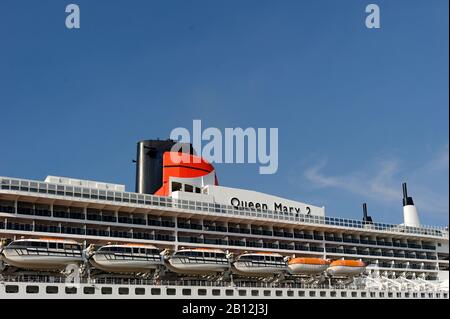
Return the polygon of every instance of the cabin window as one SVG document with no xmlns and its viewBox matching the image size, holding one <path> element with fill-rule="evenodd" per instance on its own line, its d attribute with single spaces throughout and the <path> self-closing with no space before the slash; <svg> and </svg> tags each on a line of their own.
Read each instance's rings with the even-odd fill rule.
<svg viewBox="0 0 450 319">
<path fill-rule="evenodd" d="M 57 244 L 55 243 L 49 243 L 49 248 L 54 249 L 58 248 L 57 247 Z"/>
<path fill-rule="evenodd" d="M 179 191 L 182 189 L 182 184 L 177 182 L 172 182 L 172 192 Z"/>
<path fill-rule="evenodd" d="M 218 289 L 213 289 L 212 291 L 212 295 L 215 296 L 220 296 L 220 290 Z"/>
<path fill-rule="evenodd" d="M 199 187 L 195 187 L 195 192 L 199 194 L 201 193 L 201 189 Z"/>
<path fill-rule="evenodd" d="M 269 290 L 264 290 L 263 294 L 265 295 L 263 296 L 269 297 L 267 296 L 271 296 L 271 291 Z"/>
<path fill-rule="evenodd" d="M 209 258 L 210 257 L 210 253 L 209 252 L 205 252 L 204 255 L 204 257 L 208 257 Z"/>
<path fill-rule="evenodd" d="M 198 295 L 201 296 L 206 296 L 207 292 L 207 290 L 205 289 L 198 289 Z"/>
<path fill-rule="evenodd" d="M 135 288 L 135 295 L 145 295 L 145 288 Z"/>
<path fill-rule="evenodd" d="M 64 249 L 64 244 L 60 243 L 56 244 L 58 245 L 58 249 Z"/>
<path fill-rule="evenodd" d="M 191 185 L 185 184 L 185 192 L 191 192 L 192 194 L 193 190 L 193 186 Z"/>
<path fill-rule="evenodd" d="M 18 293 L 19 289 L 20 288 L 16 285 L 6 285 L 5 289 L 6 293 Z"/>
<path fill-rule="evenodd" d="M 172 288 L 167 288 L 166 293 L 168 295 L 175 295 L 176 293 L 176 289 Z"/>
<path fill-rule="evenodd" d="M 83 292 L 84 290 L 84 294 L 95 294 L 95 288 L 93 287 L 84 287 Z"/>
<path fill-rule="evenodd" d="M 151 290 L 151 294 L 154 295 L 160 295 L 161 293 L 161 289 L 159 288 L 152 288 Z"/>
<path fill-rule="evenodd" d="M 65 293 L 68 294 L 76 294 L 77 292 L 77 288 L 75 287 L 66 287 L 65 289 Z"/>
<path fill-rule="evenodd" d="M 139 248 L 133 248 L 133 253 L 135 254 L 139 254 Z"/>
<path fill-rule="evenodd" d="M 226 296 L 233 296 L 234 295 L 234 291 L 229 289 L 228 288 L 225 292 Z"/>
<path fill-rule="evenodd" d="M 182 289 L 182 295 L 189 296 L 191 295 L 191 289 L 184 288 L 186 289 Z"/>
<path fill-rule="evenodd" d="M 280 290 L 276 290 L 275 294 L 277 295 L 275 296 L 282 297 L 283 296 L 283 292 Z"/>
<path fill-rule="evenodd" d="M 46 289 L 46 293 L 49 294 L 57 294 L 58 292 L 58 287 L 56 286 L 47 286 Z"/>
<path fill-rule="evenodd" d="M 119 295 L 128 295 L 129 293 L 129 288 L 123 287 L 119 287 L 118 291 Z"/>
<path fill-rule="evenodd" d="M 39 293 L 39 287 L 37 286 L 27 286 L 26 289 L 26 293 L 33 294 Z"/>
<path fill-rule="evenodd" d="M 112 294 L 112 288 L 110 287 L 102 287 L 101 289 L 101 293 L 105 295 L 109 295 Z"/>
</svg>

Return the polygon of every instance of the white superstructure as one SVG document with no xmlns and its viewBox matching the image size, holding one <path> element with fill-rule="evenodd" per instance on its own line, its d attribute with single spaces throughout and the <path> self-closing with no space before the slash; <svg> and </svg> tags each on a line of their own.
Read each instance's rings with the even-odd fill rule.
<svg viewBox="0 0 450 319">
<path fill-rule="evenodd" d="M 448 229 L 418 225 L 418 221 L 406 205 L 404 224 L 393 225 L 325 216 L 324 208 L 256 192 L 210 185 L 195 185 L 195 179 L 172 179 L 178 188 L 169 197 L 126 192 L 119 185 L 54 177 L 39 181 L 0 177 L 0 236 L 3 240 L 2 250 L 0 296 L 7 299 L 16 296 L 37 297 L 48 296 L 47 291 L 58 291 L 51 296 L 60 298 L 83 297 L 113 298 L 126 295 L 135 298 L 184 298 L 188 288 L 190 298 L 208 297 L 227 298 L 245 297 L 250 298 L 282 297 L 289 298 L 448 298 Z M 69 266 L 75 265 L 79 270 L 81 283 L 73 291 L 63 284 Z M 19 256 L 15 248 L 27 242 L 39 242 L 41 246 L 37 256 Z M 54 273 L 49 275 L 54 284 L 26 282 L 41 268 Z M 49 261 L 53 254 L 60 254 L 55 267 L 35 267 L 40 263 Z M 119 292 L 119 286 L 128 289 L 128 293 Z M 121 285 L 111 283 L 121 279 Z M 183 282 L 181 289 L 175 282 Z M 198 192 L 189 191 L 198 187 Z M 69 245 L 71 255 L 67 257 Z M 27 255 L 32 251 L 26 247 Z"/>
</svg>

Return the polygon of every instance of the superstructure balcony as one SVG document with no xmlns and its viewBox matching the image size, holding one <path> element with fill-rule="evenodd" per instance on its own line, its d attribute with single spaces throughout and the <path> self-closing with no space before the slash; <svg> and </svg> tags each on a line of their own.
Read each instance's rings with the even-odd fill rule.
<svg viewBox="0 0 450 319">
<path fill-rule="evenodd" d="M 344 248 L 344 253 L 347 254 L 356 254 L 357 252 L 357 250 L 355 249 Z"/>
<path fill-rule="evenodd" d="M 269 230 L 264 230 L 263 228 L 262 233 L 262 235 L 267 236 L 273 236 L 273 232 Z"/>
<path fill-rule="evenodd" d="M 95 236 L 110 237 L 110 235 L 109 231 L 103 229 L 91 228 L 88 227 L 86 230 L 86 235 L 91 236 Z"/>
<path fill-rule="evenodd" d="M 223 239 L 213 238 L 204 238 L 204 244 L 215 245 L 228 245 L 228 241 Z"/>
<path fill-rule="evenodd" d="M 263 233 L 263 231 L 259 229 L 251 228 L 251 234 L 256 235 L 262 235 Z"/>
<path fill-rule="evenodd" d="M 171 241 L 171 242 L 175 241 L 175 236 L 167 234 L 161 234 L 157 233 L 156 235 L 155 233 L 155 239 L 161 241 Z"/>
<path fill-rule="evenodd" d="M 234 246 L 244 246 L 246 245 L 245 242 L 246 241 L 240 240 L 229 239 L 229 245 Z"/>
<path fill-rule="evenodd" d="M 25 231 L 33 231 L 33 225 L 31 224 L 25 223 L 11 222 L 7 222 L 6 227 L 6 229 L 12 230 Z"/>
<path fill-rule="evenodd" d="M 283 232 L 281 231 L 276 231 L 274 230 L 273 232 L 274 236 L 279 237 L 283 237 Z"/>
<path fill-rule="evenodd" d="M 61 232 L 61 228 L 55 225 L 48 225 L 36 224 L 34 228 L 34 231 L 39 232 L 46 232 L 55 233 L 59 233 Z"/>
<path fill-rule="evenodd" d="M 142 232 L 133 232 L 133 238 L 136 239 L 153 240 L 155 239 L 154 235 L 150 234 L 152 233 Z"/>
<path fill-rule="evenodd" d="M 112 237 L 129 238 L 133 238 L 133 234 L 132 233 L 128 231 L 118 230 L 111 230 L 110 232 L 110 236 Z"/>
<path fill-rule="evenodd" d="M 278 245 L 276 243 L 264 242 L 263 243 L 263 248 L 278 249 Z"/>
<path fill-rule="evenodd" d="M 14 202 L 6 201 L 0 201 L 0 212 L 14 214 L 16 210 L 15 211 L 15 206 Z"/>
<path fill-rule="evenodd" d="M 282 243 L 279 244 L 279 249 L 292 250 L 296 249 L 295 248 L 295 246 L 290 244 Z"/>
<path fill-rule="evenodd" d="M 314 240 L 323 240 L 324 238 L 324 236 L 318 234 L 314 234 L 313 236 Z"/>
<path fill-rule="evenodd" d="M 247 247 L 253 247 L 260 248 L 264 245 L 262 243 L 254 241 L 247 241 L 246 244 Z"/>
<path fill-rule="evenodd" d="M 192 243 L 203 243 L 203 239 L 202 239 L 198 237 L 192 236 L 178 236 L 178 240 L 179 242 Z"/>
<path fill-rule="evenodd" d="M 309 251 L 309 247 L 305 245 L 297 244 L 294 245 L 295 249 L 296 250 L 305 251 Z"/>
</svg>

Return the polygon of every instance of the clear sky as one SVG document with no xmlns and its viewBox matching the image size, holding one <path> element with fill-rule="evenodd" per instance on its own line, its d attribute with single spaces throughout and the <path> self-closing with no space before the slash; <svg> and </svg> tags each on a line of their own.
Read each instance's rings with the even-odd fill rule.
<svg viewBox="0 0 450 319">
<path fill-rule="evenodd" d="M 422 224 L 448 226 L 449 181 L 448 0 L 344 1 L 185 0 L 133 1 L 96 0 L 46 1 L 0 0 L 0 175 L 36 179 L 56 175 L 126 184 L 128 190 L 134 190 L 134 163 L 136 142 L 142 139 L 167 138 L 172 129 L 179 126 L 191 128 L 193 119 L 202 119 L 204 127 L 279 127 L 279 171 L 273 175 L 258 175 L 258 165 L 216 164 L 220 183 L 227 186 L 257 190 L 326 207 L 327 215 L 361 219 L 361 203 L 366 201 L 374 221 L 402 223 L 401 182 L 407 181 L 420 213 Z M 65 26 L 65 6 L 71 2 L 79 5 L 81 10 L 81 30 L 68 30 Z M 381 29 L 366 29 L 365 24 L 365 5 L 377 3 L 381 10 Z"/>
</svg>

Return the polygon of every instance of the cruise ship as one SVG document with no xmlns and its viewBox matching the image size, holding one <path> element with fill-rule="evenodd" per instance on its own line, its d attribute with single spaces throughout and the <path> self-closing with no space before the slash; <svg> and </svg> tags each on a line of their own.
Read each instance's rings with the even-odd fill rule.
<svg viewBox="0 0 450 319">
<path fill-rule="evenodd" d="M 185 146 L 171 140 L 145 140 L 137 143 L 136 192 L 127 192 L 124 185 L 63 177 L 49 176 L 42 181 L 0 176 L 0 299 L 37 298 L 72 299 L 114 298 L 147 299 L 275 299 L 429 299 L 448 299 L 449 269 L 448 227 L 422 226 L 414 201 L 403 183 L 403 208 L 399 197 L 399 209 L 392 214 L 403 215 L 403 224 L 384 224 L 369 216 L 367 205 L 363 203 L 361 218 L 350 219 L 327 216 L 325 208 L 251 190 L 221 186 L 213 165 L 196 154 L 190 145 L 174 151 L 174 146 Z"/>
</svg>

